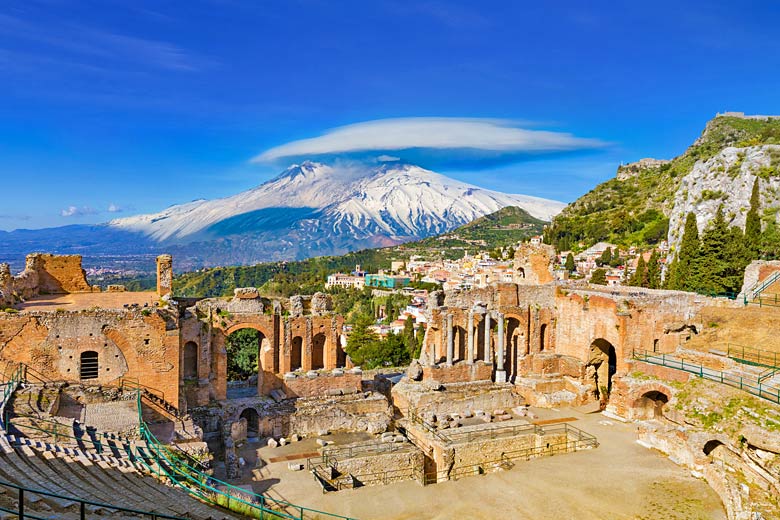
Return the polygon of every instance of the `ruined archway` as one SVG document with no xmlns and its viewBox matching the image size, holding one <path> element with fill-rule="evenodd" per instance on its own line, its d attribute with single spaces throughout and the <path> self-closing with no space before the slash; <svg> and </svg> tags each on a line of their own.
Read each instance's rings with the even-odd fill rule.
<svg viewBox="0 0 780 520">
<path fill-rule="evenodd" d="M 546 345 L 547 340 L 546 336 L 547 332 L 547 324 L 542 324 L 540 330 L 540 346 L 539 350 L 540 352 L 544 352 Z"/>
<path fill-rule="evenodd" d="M 325 349 L 326 337 L 324 333 L 316 333 L 312 339 L 312 353 L 311 370 L 317 370 L 324 369 L 325 365 L 325 361 L 324 357 L 325 353 Z"/>
<path fill-rule="evenodd" d="M 184 380 L 190 381 L 198 379 L 198 345 L 194 342 L 191 341 L 186 343 L 183 348 L 182 371 Z"/>
<path fill-rule="evenodd" d="M 708 456 L 712 455 L 714 458 L 720 450 L 717 449 L 721 447 L 725 444 L 721 441 L 716 439 L 708 440 L 704 445 L 702 450 L 704 454 Z"/>
<path fill-rule="evenodd" d="M 602 338 L 598 338 L 591 343 L 589 351 L 589 358 L 586 366 L 587 374 L 593 385 L 594 396 L 605 406 L 612 389 L 612 379 L 616 372 L 617 366 L 617 358 L 614 346 L 609 342 Z"/>
<path fill-rule="evenodd" d="M 259 432 L 259 416 L 257 411 L 253 408 L 247 408 L 240 413 L 240 419 L 245 419 L 247 426 L 247 437 L 257 437 Z"/>
<path fill-rule="evenodd" d="M 290 363 L 290 371 L 296 371 L 302 369 L 302 358 L 303 342 L 303 338 L 299 336 L 293 337 L 291 342 Z"/>
<path fill-rule="evenodd" d="M 663 411 L 664 407 L 669 401 L 669 397 L 666 393 L 656 390 L 652 390 L 643 393 L 633 404 L 633 418 L 641 420 L 661 419 L 664 415 Z"/>
<path fill-rule="evenodd" d="M 455 361 L 462 361 L 466 359 L 467 355 L 467 336 L 466 329 L 456 324 L 453 331 L 454 337 L 454 347 Z"/>
<path fill-rule="evenodd" d="M 262 388 L 263 382 L 263 363 L 261 355 L 263 346 L 269 342 L 264 333 L 250 325 L 245 326 L 239 326 L 231 330 L 225 341 L 226 360 L 227 398 L 245 397 L 253 395 L 258 395 Z"/>
</svg>

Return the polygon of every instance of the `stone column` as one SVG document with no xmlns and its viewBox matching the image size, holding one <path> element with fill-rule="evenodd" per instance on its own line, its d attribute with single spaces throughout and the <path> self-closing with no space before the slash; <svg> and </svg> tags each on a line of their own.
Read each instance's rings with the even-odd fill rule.
<svg viewBox="0 0 780 520">
<path fill-rule="evenodd" d="M 167 254 L 157 256 L 156 260 L 157 268 L 157 295 L 161 298 L 168 295 L 172 292 L 173 269 L 172 262 L 172 256 Z"/>
<path fill-rule="evenodd" d="M 446 362 L 447 366 L 453 366 L 454 350 L 454 342 L 453 319 L 453 314 L 448 314 L 446 318 L 447 334 L 447 341 Z"/>
<path fill-rule="evenodd" d="M 468 321 L 467 344 L 467 357 L 466 362 L 469 364 L 473 364 L 475 355 L 474 346 L 474 315 L 473 311 L 469 311 L 468 317 Z"/>
<path fill-rule="evenodd" d="M 490 345 L 491 339 L 491 324 L 490 311 L 485 313 L 484 324 L 484 361 L 489 364 L 491 361 Z"/>
<path fill-rule="evenodd" d="M 498 335 L 496 347 L 496 382 L 506 382 L 506 373 L 504 369 L 504 349 L 505 345 L 504 322 L 504 318 L 503 314 L 497 314 L 498 326 Z"/>
</svg>

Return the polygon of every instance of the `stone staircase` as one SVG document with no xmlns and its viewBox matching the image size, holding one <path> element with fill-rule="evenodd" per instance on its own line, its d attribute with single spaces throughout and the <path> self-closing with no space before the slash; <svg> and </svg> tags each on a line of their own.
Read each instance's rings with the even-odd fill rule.
<svg viewBox="0 0 780 520">
<path fill-rule="evenodd" d="M 241 517 L 209 506 L 193 498 L 182 490 L 169 487 L 152 477 L 141 474 L 138 470 L 139 463 L 113 457 L 85 453 L 51 446 L 40 451 L 16 439 L 8 439 L 17 445 L 16 449 L 0 451 L 0 480 L 30 488 L 70 497 L 142 511 L 147 511 L 193 519 L 211 520 L 232 519 Z M 46 518 L 79 519 L 79 503 L 73 500 L 26 493 L 25 505 L 28 512 Z M 92 519 L 105 518 L 141 518 L 142 516 L 101 507 L 87 505 L 87 516 Z M 17 498 L 16 490 L 0 486 L 0 506 L 11 509 L 16 508 Z M 5 518 L 1 512 L 0 518 Z"/>
</svg>

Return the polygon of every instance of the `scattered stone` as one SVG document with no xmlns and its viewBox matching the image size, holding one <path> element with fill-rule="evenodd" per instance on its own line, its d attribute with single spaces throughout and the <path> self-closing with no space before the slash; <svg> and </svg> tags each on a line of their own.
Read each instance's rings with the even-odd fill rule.
<svg viewBox="0 0 780 520">
<path fill-rule="evenodd" d="M 467 409 L 463 412 L 462 417 L 465 418 L 469 418 L 473 417 L 473 414 L 471 410 L 469 409 Z"/>
<path fill-rule="evenodd" d="M 512 409 L 512 412 L 519 417 L 525 417 L 527 414 L 528 409 L 523 406 L 519 406 Z"/>
<path fill-rule="evenodd" d="M 279 439 L 279 442 L 280 446 L 284 446 L 287 445 L 288 441 L 283 437 Z"/>
<path fill-rule="evenodd" d="M 513 419 L 512 415 L 508 414 L 501 414 L 503 415 L 498 415 L 496 416 L 496 420 L 501 421 L 506 421 L 511 420 Z"/>
<path fill-rule="evenodd" d="M 322 429 L 324 430 L 319 430 L 317 433 L 318 436 L 326 436 L 330 434 L 330 431 L 326 429 Z"/>
<path fill-rule="evenodd" d="M 306 377 L 310 379 L 312 379 L 318 377 L 318 372 L 314 371 L 315 370 L 311 370 L 306 373 Z"/>
<path fill-rule="evenodd" d="M 429 380 L 424 381 L 423 386 L 425 390 L 430 391 L 439 391 L 443 390 L 443 385 L 438 381 L 431 379 Z"/>
<path fill-rule="evenodd" d="M 411 363 L 408 368 L 406 374 L 409 379 L 413 381 L 420 381 L 423 376 L 423 370 L 422 366 L 419 361 L 415 359 Z"/>
<path fill-rule="evenodd" d="M 502 409 L 497 409 L 493 411 L 493 415 L 495 416 L 499 416 L 507 414 L 506 413 L 506 411 Z"/>
<path fill-rule="evenodd" d="M 349 370 L 350 373 L 353 374 L 359 375 L 363 373 L 362 369 L 358 366 L 359 367 L 355 367 Z"/>
<path fill-rule="evenodd" d="M 326 394 L 328 396 L 338 396 L 343 395 L 343 389 L 337 388 L 327 389 Z"/>
<path fill-rule="evenodd" d="M 481 417 L 485 415 L 485 412 L 482 410 L 479 409 L 474 411 L 474 416 L 479 417 Z"/>
<path fill-rule="evenodd" d="M 304 469 L 304 465 L 303 464 L 290 462 L 289 464 L 288 462 L 288 470 L 295 471 L 300 471 Z"/>
<path fill-rule="evenodd" d="M 271 448 L 275 448 L 279 446 L 279 444 L 275 439 L 271 438 L 269 438 L 267 442 L 267 446 Z"/>
<path fill-rule="evenodd" d="M 270 392 L 270 395 L 274 401 L 279 402 L 283 401 L 287 398 L 286 394 L 281 390 L 277 389 L 275 389 Z M 287 375 L 285 375 L 285 379 L 287 379 Z"/>
<path fill-rule="evenodd" d="M 299 435 L 296 433 L 295 433 L 290 436 L 290 441 L 293 442 L 299 442 L 301 439 L 300 435 Z"/>
<path fill-rule="evenodd" d="M 492 422 L 492 417 L 489 415 L 482 415 L 481 418 L 483 422 L 488 423 Z"/>
<path fill-rule="evenodd" d="M 257 288 L 253 287 L 247 287 L 243 288 L 238 288 L 234 289 L 234 297 L 238 299 L 255 299 L 259 297 L 259 293 Z"/>
<path fill-rule="evenodd" d="M 449 419 L 453 421 L 459 421 L 461 417 L 460 414 L 456 413 L 452 413 L 449 415 Z"/>
<path fill-rule="evenodd" d="M 317 439 L 316 442 L 319 446 L 324 447 L 328 445 L 330 443 L 326 440 L 321 439 Z"/>
<path fill-rule="evenodd" d="M 344 374 L 344 370 L 340 368 L 336 368 L 331 371 L 331 375 L 334 376 L 343 376 Z"/>
</svg>

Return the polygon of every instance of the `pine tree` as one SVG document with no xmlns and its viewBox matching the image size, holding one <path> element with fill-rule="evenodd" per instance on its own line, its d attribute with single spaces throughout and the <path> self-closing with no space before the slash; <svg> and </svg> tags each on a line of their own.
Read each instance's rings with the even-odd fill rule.
<svg viewBox="0 0 780 520">
<path fill-rule="evenodd" d="M 654 249 L 647 264 L 647 283 L 646 287 L 654 289 L 660 288 L 661 280 L 660 260 L 658 251 Z"/>
<path fill-rule="evenodd" d="M 573 255 L 571 252 L 567 255 L 565 262 L 565 269 L 569 272 L 573 272 L 576 268 L 576 267 Z"/>
<path fill-rule="evenodd" d="M 591 276 L 590 283 L 598 285 L 606 285 L 606 270 L 601 268 L 594 270 Z"/>
<path fill-rule="evenodd" d="M 745 252 L 747 255 L 747 263 L 759 257 L 761 242 L 761 225 L 759 213 L 760 209 L 760 191 L 759 178 L 757 177 L 754 182 L 750 202 L 750 208 L 747 214 L 744 235 Z"/>
</svg>

